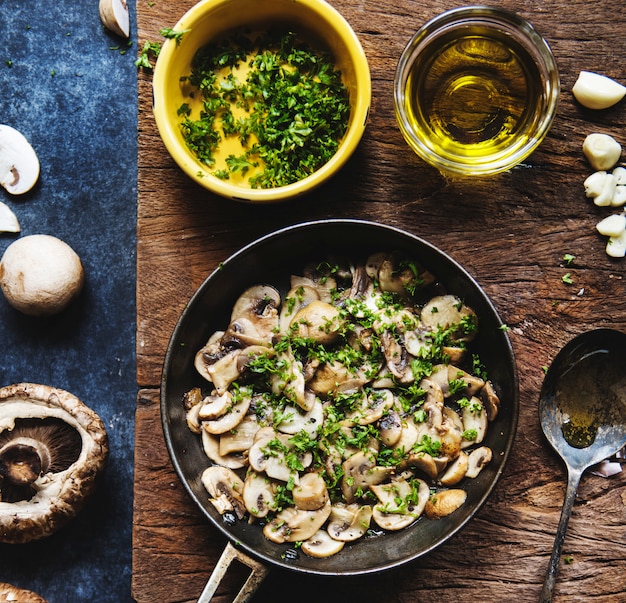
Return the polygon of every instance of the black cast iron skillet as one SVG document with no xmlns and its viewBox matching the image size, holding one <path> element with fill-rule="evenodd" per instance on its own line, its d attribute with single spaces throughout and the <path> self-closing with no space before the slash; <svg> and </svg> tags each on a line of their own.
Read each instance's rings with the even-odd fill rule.
<svg viewBox="0 0 626 603">
<path fill-rule="evenodd" d="M 514 357 L 510 342 L 495 308 L 475 280 L 456 262 L 432 245 L 411 234 L 395 228 L 375 223 L 355 220 L 326 220 L 295 225 L 267 235 L 245 247 L 226 260 L 198 289 L 183 312 L 175 328 L 166 354 L 161 387 L 161 415 L 166 444 L 175 469 L 188 493 L 206 516 L 233 543 L 227 548 L 244 552 L 265 567 L 271 566 L 310 574 L 344 576 L 370 573 L 393 568 L 422 556 L 443 543 L 470 521 L 484 503 L 501 475 L 512 446 L 518 419 L 518 382 Z M 185 392 L 196 386 L 207 388 L 207 384 L 196 372 L 193 365 L 194 356 L 214 331 L 226 328 L 234 302 L 247 287 L 256 284 L 271 284 L 286 293 L 291 273 L 300 274 L 305 264 L 333 255 L 363 261 L 370 252 L 399 251 L 415 259 L 436 276 L 447 292 L 455 294 L 476 311 L 479 319 L 479 334 L 472 346 L 480 356 L 501 399 L 501 409 L 495 421 L 490 424 L 485 444 L 493 450 L 493 459 L 475 480 L 466 479 L 460 484 L 468 493 L 466 504 L 449 516 L 435 521 L 423 517 L 410 527 L 397 532 L 365 538 L 348 545 L 336 556 L 323 559 L 311 558 L 300 552 L 295 556 L 285 554 L 289 546 L 272 543 L 264 537 L 260 527 L 243 521 L 229 523 L 214 509 L 200 480 L 201 473 L 211 463 L 203 451 L 200 438 L 190 431 L 186 423 L 182 399 Z M 208 601 L 211 597 L 205 592 L 201 601 Z"/>
</svg>

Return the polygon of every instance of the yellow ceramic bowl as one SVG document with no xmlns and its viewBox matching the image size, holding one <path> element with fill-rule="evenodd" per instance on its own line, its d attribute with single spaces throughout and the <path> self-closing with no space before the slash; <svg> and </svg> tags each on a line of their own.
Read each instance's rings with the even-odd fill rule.
<svg viewBox="0 0 626 603">
<path fill-rule="evenodd" d="M 345 163 L 357 147 L 364 131 L 371 99 L 371 83 L 368 63 L 358 38 L 343 16 L 323 0 L 203 0 L 188 11 L 172 29 L 179 32 L 187 30 L 178 43 L 174 38 L 164 41 L 153 75 L 154 115 L 160 135 L 169 153 L 183 171 L 197 183 L 215 193 L 234 200 L 259 203 L 286 200 L 310 191 L 336 173 Z M 349 91 L 351 110 L 347 130 L 334 156 L 314 173 L 298 182 L 272 189 L 251 189 L 245 180 L 222 180 L 212 175 L 210 168 L 200 162 L 187 147 L 180 128 L 181 117 L 177 113 L 180 106 L 190 101 L 179 78 L 190 74 L 192 59 L 198 49 L 235 31 L 265 31 L 270 27 L 279 27 L 293 31 L 330 51 Z"/>
</svg>

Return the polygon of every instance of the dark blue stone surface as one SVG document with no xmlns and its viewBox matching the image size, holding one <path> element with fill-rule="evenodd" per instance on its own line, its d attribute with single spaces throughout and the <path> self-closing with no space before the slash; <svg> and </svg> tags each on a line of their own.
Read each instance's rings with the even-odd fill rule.
<svg viewBox="0 0 626 603">
<path fill-rule="evenodd" d="M 21 236 L 39 233 L 52 234 L 66 241 L 82 257 L 87 279 L 80 299 L 64 313 L 48 319 L 29 318 L 12 309 L 0 294 L 0 386 L 25 381 L 50 385 L 71 391 L 101 416 L 109 434 L 111 451 L 104 479 L 86 508 L 71 524 L 52 537 L 25 545 L 0 545 L 0 580 L 36 591 L 53 603 L 130 601 L 134 413 L 137 390 L 135 372 L 135 254 L 136 244 L 137 121 L 136 34 L 130 47 L 102 28 L 97 2 L 0 0 L 0 122 L 20 130 L 34 146 L 42 166 L 38 186 L 28 195 L 14 198 L 0 188 L 0 199 L 16 213 L 22 228 Z M 18 235 L 0 234 L 0 255 Z M 130 2 L 131 21 L 134 25 L 135 5 Z"/>
</svg>

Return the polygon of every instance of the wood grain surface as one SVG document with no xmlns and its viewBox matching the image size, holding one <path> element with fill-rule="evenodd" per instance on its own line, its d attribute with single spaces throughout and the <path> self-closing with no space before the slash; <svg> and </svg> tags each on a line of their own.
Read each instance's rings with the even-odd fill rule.
<svg viewBox="0 0 626 603">
<path fill-rule="evenodd" d="M 423 163 L 408 148 L 396 126 L 391 88 L 396 63 L 411 35 L 428 19 L 458 4 L 442 1 L 330 0 L 355 29 L 370 63 L 374 93 L 368 128 L 353 158 L 333 180 L 307 197 L 288 203 L 263 207 L 241 204 L 214 197 L 187 179 L 171 160 L 158 136 L 151 110 L 151 71 L 142 70 L 139 77 L 139 185 L 137 272 L 137 373 L 140 392 L 137 404 L 133 561 L 133 597 L 140 603 L 196 601 L 226 541 L 209 525 L 186 494 L 170 464 L 161 430 L 158 402 L 161 368 L 168 341 L 178 316 L 197 287 L 230 254 L 259 236 L 290 224 L 328 217 L 366 218 L 406 229 L 430 241 L 462 264 L 480 282 L 509 328 L 519 370 L 521 411 L 513 453 L 502 478 L 486 505 L 467 527 L 432 554 L 396 570 L 365 578 L 330 580 L 273 570 L 255 596 L 254 601 L 283 600 L 296 591 L 298 601 L 363 601 L 415 603 L 429 599 L 466 602 L 535 601 L 539 595 L 564 496 L 565 470 L 542 436 L 537 416 L 537 402 L 545 368 L 565 342 L 586 329 L 604 326 L 626 331 L 626 297 L 623 279 L 626 260 L 612 260 L 604 253 L 605 240 L 595 232 L 595 224 L 609 213 L 585 199 L 582 183 L 591 170 L 580 149 L 585 136 L 594 131 L 607 132 L 626 144 L 626 101 L 604 112 L 589 112 L 575 102 L 570 91 L 581 69 L 600 72 L 626 83 L 626 12 L 606 1 L 561 0 L 497 2 L 531 20 L 552 46 L 561 74 L 561 102 L 555 123 L 542 145 L 521 167 L 487 180 L 449 179 Z M 609 479 L 584 475 L 563 549 L 569 563 L 560 563 L 555 603 L 626 601 L 626 471 Z M 160 40 L 159 28 L 173 26 L 193 2 L 142 1 L 137 4 L 139 42 Z M 241 577 L 235 572 L 224 581 L 214 601 L 231 601 Z M 575 255 L 572 265 L 564 265 L 564 254 Z M 570 272 L 572 285 L 561 281 Z"/>
</svg>

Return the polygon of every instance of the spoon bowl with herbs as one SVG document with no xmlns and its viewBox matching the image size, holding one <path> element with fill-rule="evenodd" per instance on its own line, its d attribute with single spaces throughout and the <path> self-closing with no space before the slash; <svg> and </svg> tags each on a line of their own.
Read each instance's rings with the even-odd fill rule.
<svg viewBox="0 0 626 603">
<path fill-rule="evenodd" d="M 153 77 L 154 114 L 159 133 L 171 157 L 191 179 L 216 194 L 239 201 L 259 203 L 288 200 L 308 192 L 327 180 L 343 166 L 357 147 L 365 128 L 371 97 L 371 83 L 368 63 L 358 38 L 344 17 L 323 0 L 204 0 L 188 11 L 172 29 L 159 54 Z"/>
</svg>

